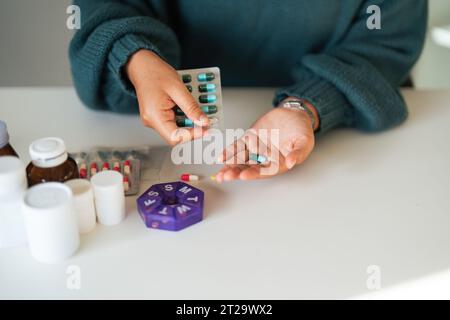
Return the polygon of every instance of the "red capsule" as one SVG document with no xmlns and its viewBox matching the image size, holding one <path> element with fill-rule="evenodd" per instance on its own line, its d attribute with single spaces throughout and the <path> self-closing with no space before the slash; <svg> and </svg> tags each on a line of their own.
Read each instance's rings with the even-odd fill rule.
<svg viewBox="0 0 450 320">
<path fill-rule="evenodd" d="M 91 164 L 90 167 L 91 176 L 95 175 L 98 171 L 98 168 L 96 163 L 95 162 Z"/>
<path fill-rule="evenodd" d="M 80 178 L 85 179 L 87 176 L 87 172 L 86 168 L 82 168 L 79 170 L 79 174 Z"/>
<path fill-rule="evenodd" d="M 120 172 L 120 166 L 119 162 L 115 162 L 113 168 L 114 171 Z"/>
<path fill-rule="evenodd" d="M 188 174 L 186 173 L 181 175 L 181 180 L 184 181 L 188 182 L 191 181 L 197 181 L 199 180 L 199 176 L 191 174 Z"/>
<path fill-rule="evenodd" d="M 130 182 L 128 177 L 126 176 L 125 175 L 123 179 L 123 184 L 124 190 L 126 193 L 129 189 L 130 187 Z"/>
<path fill-rule="evenodd" d="M 125 175 L 129 175 L 131 172 L 131 162 L 128 160 L 126 160 L 125 162 L 124 160 L 123 171 Z"/>
</svg>

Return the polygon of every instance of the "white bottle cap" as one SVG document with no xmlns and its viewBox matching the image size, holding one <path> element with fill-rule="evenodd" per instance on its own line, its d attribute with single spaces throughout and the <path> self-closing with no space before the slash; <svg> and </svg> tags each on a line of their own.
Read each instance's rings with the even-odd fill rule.
<svg viewBox="0 0 450 320">
<path fill-rule="evenodd" d="M 0 195 L 26 189 L 27 184 L 26 180 L 25 167 L 23 163 L 19 158 L 11 156 L 4 156 L 0 158 Z"/>
<path fill-rule="evenodd" d="M 63 140 L 58 138 L 52 137 L 44 138 L 34 141 L 29 147 L 29 153 L 33 164 L 38 167 L 45 168 L 54 167 L 59 165 L 63 163 L 67 160 L 68 156 L 65 144 Z"/>
<path fill-rule="evenodd" d="M 123 183 L 123 175 L 117 171 L 107 170 L 96 174 L 90 179 L 94 190 L 95 203 L 98 220 L 101 224 L 108 225 L 115 225 L 121 222 L 125 216 L 125 199 Z"/>
<path fill-rule="evenodd" d="M 74 206 L 72 192 L 69 187 L 61 183 L 55 182 L 38 184 L 30 189 L 24 195 L 22 206 L 30 251 L 33 257 L 42 262 L 49 263 L 59 262 L 73 255 L 79 246 L 79 235 L 77 221 Z"/>
<path fill-rule="evenodd" d="M 82 179 L 74 179 L 66 182 L 65 183 L 72 191 L 74 198 L 74 204 L 77 217 L 79 231 L 81 234 L 90 232 L 95 228 L 96 222 L 96 214 L 95 210 L 93 190 L 91 184 L 88 180 Z"/>
</svg>

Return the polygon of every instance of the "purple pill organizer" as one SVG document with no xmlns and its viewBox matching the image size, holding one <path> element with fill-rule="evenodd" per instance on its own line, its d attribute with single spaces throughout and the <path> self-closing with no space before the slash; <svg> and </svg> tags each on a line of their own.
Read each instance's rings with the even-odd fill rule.
<svg viewBox="0 0 450 320">
<path fill-rule="evenodd" d="M 171 182 L 169 183 L 156 184 L 152 186 L 137 198 L 137 205 L 138 211 L 145 223 L 147 227 L 151 228 L 175 231 L 183 229 L 203 220 L 204 192 L 183 182 Z"/>
</svg>

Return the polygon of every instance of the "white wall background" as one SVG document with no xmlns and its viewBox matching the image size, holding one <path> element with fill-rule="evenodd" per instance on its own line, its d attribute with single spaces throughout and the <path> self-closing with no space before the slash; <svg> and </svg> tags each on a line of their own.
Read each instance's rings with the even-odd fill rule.
<svg viewBox="0 0 450 320">
<path fill-rule="evenodd" d="M 66 8 L 72 2 L 69 0 L 0 0 L 0 86 L 63 86 L 72 85 L 68 60 L 67 47 L 73 32 L 66 28 Z M 413 74 L 416 87 L 450 87 L 450 49 L 437 46 L 428 37 L 423 55 Z M 450 0 L 430 0 L 430 26 L 439 25 L 450 25 Z"/>
<path fill-rule="evenodd" d="M 0 0 L 0 86 L 60 86 L 71 85 L 71 78 L 68 59 L 68 44 L 74 32 L 66 28 L 66 8 L 72 2 L 68 0 Z"/>
<path fill-rule="evenodd" d="M 417 88 L 431 88 L 450 87 L 450 48 L 443 47 L 439 46 L 432 41 L 429 30 L 423 53 L 413 73 L 413 77 Z M 450 0 L 429 0 L 430 7 L 429 11 L 429 29 L 435 26 L 439 26 L 450 25 Z"/>
</svg>

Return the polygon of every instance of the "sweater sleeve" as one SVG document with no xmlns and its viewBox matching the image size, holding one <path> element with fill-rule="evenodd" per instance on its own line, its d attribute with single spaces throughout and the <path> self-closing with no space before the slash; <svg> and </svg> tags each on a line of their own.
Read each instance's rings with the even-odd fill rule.
<svg viewBox="0 0 450 320">
<path fill-rule="evenodd" d="M 353 12 L 341 12 L 335 33 L 326 46 L 319 52 L 302 57 L 301 62 L 293 72 L 295 82 L 292 86 L 277 91 L 274 101 L 274 106 L 290 95 L 310 101 L 317 109 L 320 119 L 320 127 L 317 133 L 319 135 L 337 126 L 347 126 L 366 131 L 380 131 L 401 123 L 407 116 L 406 104 L 397 89 L 408 76 L 422 49 L 427 23 L 427 0 L 370 0 Z M 367 13 L 367 8 L 374 4 L 379 6 L 381 13 L 381 29 L 369 29 L 365 23 L 372 13 Z"/>
<path fill-rule="evenodd" d="M 133 113 L 138 111 L 137 100 L 133 88 L 123 73 L 123 68 L 132 54 L 141 49 L 147 49 L 153 51 L 173 66 L 177 66 L 180 58 L 180 48 L 175 34 L 156 14 L 156 9 L 151 7 L 143 1 L 101 0 L 75 0 L 74 4 L 80 6 L 81 16 L 81 28 L 76 33 L 70 44 L 69 54 L 73 79 L 78 95 L 84 104 L 93 109 L 110 110 L 123 113 Z"/>
</svg>

